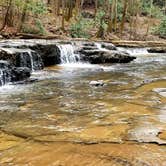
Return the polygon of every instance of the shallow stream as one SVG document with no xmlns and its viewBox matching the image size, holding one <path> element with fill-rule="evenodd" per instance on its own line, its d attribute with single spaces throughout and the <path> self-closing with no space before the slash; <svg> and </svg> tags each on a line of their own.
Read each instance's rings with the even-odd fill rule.
<svg viewBox="0 0 166 166">
<path fill-rule="evenodd" d="M 95 165 L 105 166 L 118 165 L 159 166 L 166 166 L 166 54 L 141 54 L 141 52 L 135 54 L 138 58 L 129 64 L 100 65 L 80 64 L 72 64 L 53 66 L 33 73 L 32 78 L 39 80 L 31 84 L 15 85 L 6 85 L 0 88 L 0 166 L 16 165 L 19 166 L 25 165 L 30 166 L 36 165 L 43 166 L 49 165 L 53 166 L 84 165 L 97 166 Z M 96 86 L 90 85 L 90 81 L 97 81 L 102 79 L 105 86 Z"/>
</svg>

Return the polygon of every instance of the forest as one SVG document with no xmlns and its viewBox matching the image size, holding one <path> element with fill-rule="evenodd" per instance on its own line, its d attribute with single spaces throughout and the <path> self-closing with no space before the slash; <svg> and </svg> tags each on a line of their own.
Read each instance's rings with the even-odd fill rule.
<svg viewBox="0 0 166 166">
<path fill-rule="evenodd" d="M 29 34 L 39 36 L 46 36 L 50 35 L 55 36 L 60 36 L 76 38 L 84 38 L 93 39 L 97 38 L 109 40 L 115 39 L 138 40 L 164 40 L 166 37 L 166 0 L 23 0 L 0 0 L 0 33 L 2 38 L 11 38 L 17 36 L 19 34 Z"/>
</svg>

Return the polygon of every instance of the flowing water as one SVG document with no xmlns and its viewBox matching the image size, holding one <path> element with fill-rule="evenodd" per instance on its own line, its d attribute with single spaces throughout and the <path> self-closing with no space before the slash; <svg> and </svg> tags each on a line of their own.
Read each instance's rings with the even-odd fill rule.
<svg viewBox="0 0 166 166">
<path fill-rule="evenodd" d="M 80 59 L 79 54 L 74 53 L 74 46 L 71 44 L 62 44 L 57 47 L 60 49 L 61 57 L 61 64 L 69 64 L 73 63 L 74 64 L 80 62 Z"/>
<path fill-rule="evenodd" d="M 61 51 L 61 60 L 63 64 L 75 63 L 75 65 L 62 65 L 45 68 L 43 71 L 37 71 L 32 74 L 32 78 L 36 78 L 39 80 L 31 84 L 21 85 L 7 85 L 0 88 L 0 165 L 5 166 L 12 165 L 25 166 L 44 166 L 48 165 L 53 166 L 83 165 L 98 166 L 131 166 L 165 166 L 166 164 L 166 54 L 150 54 L 136 50 L 131 52 L 136 52 L 137 59 L 129 64 L 95 65 L 85 64 L 81 64 L 78 59 L 78 55 L 75 56 L 72 45 L 64 45 L 60 47 Z M 97 81 L 102 79 L 105 86 L 96 86 L 90 85 L 90 81 Z"/>
</svg>

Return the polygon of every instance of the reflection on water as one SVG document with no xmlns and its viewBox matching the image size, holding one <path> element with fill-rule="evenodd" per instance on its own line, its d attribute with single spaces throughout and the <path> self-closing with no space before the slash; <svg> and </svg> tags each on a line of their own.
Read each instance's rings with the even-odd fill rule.
<svg viewBox="0 0 166 166">
<path fill-rule="evenodd" d="M 101 66 L 97 65 L 84 64 L 57 66 L 47 68 L 43 71 L 33 73 L 32 78 L 36 78 L 39 80 L 31 84 L 23 85 L 8 85 L 0 88 L 0 125 L 1 129 L 0 134 L 0 165 L 79 165 L 109 165 L 166 165 L 166 133 L 166 121 L 165 117 L 166 113 L 166 97 L 156 90 L 166 87 L 166 55 L 158 54 L 138 55 L 138 58 L 133 62 L 129 64 L 118 64 Z M 103 80 L 104 86 L 95 87 L 89 84 L 92 80 Z"/>
</svg>

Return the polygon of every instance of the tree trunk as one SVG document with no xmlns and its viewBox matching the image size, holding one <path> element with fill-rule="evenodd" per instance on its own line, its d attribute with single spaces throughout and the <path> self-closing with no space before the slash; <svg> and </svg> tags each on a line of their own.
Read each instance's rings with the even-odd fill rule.
<svg viewBox="0 0 166 166">
<path fill-rule="evenodd" d="M 125 21 L 126 17 L 127 8 L 128 4 L 128 0 L 124 0 L 123 14 L 122 16 L 121 27 L 121 35 L 122 35 L 124 28 Z"/>
<path fill-rule="evenodd" d="M 0 28 L 0 32 L 6 27 L 9 15 L 10 9 L 12 4 L 12 0 L 9 0 L 7 4 L 8 4 L 6 14 L 5 15 L 3 24 L 1 30 Z"/>
</svg>

